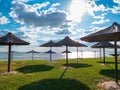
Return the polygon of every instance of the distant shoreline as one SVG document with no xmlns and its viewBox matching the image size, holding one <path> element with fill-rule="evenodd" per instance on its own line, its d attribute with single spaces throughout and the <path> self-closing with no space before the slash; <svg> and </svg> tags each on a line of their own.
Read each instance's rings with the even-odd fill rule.
<svg viewBox="0 0 120 90">
<path fill-rule="evenodd" d="M 32 56 L 31 53 L 21 52 L 17 53 L 13 53 L 13 60 L 32 60 Z M 94 52 L 83 52 L 82 56 L 81 57 L 81 52 L 78 53 L 78 58 L 99 58 L 100 56 L 99 57 L 99 52 L 96 53 L 96 56 Z M 34 53 L 34 55 L 33 59 L 36 60 L 49 60 L 50 57 L 49 54 L 43 53 Z M 52 54 L 52 58 L 53 60 L 64 59 L 66 58 L 65 54 L 59 53 L 55 53 L 57 54 Z M 8 53 L 6 52 L 2 52 L 4 53 L 0 52 L 0 61 L 6 61 L 8 58 Z M 77 53 L 75 52 L 71 52 L 73 53 L 70 53 L 68 57 L 71 59 L 77 58 Z M 111 56 L 110 56 L 107 52 L 106 57 L 113 57 Z"/>
</svg>

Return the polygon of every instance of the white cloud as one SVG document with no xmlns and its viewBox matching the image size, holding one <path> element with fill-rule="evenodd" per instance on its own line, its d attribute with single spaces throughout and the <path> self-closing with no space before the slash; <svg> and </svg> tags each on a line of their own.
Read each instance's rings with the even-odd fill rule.
<svg viewBox="0 0 120 90">
<path fill-rule="evenodd" d="M 63 29 L 65 30 L 60 30 L 55 32 L 55 34 L 60 35 L 64 35 L 71 34 L 71 32 L 67 29 Z"/>
<path fill-rule="evenodd" d="M 103 14 L 95 15 L 92 17 L 95 19 L 104 19 L 107 14 L 108 13 L 101 13 Z"/>
<path fill-rule="evenodd" d="M 55 7 L 60 5 L 60 3 L 56 3 L 51 5 L 53 6 L 51 7 Z"/>
<path fill-rule="evenodd" d="M 92 17 L 96 20 L 91 23 L 93 24 L 102 24 L 110 21 L 110 20 L 105 18 L 105 17 L 107 14 L 108 13 L 103 13 L 99 15 L 95 15 Z"/>
<path fill-rule="evenodd" d="M 97 31 L 101 29 L 102 28 L 98 27 L 93 26 L 92 28 L 91 26 L 91 30 L 92 32 Z"/>
<path fill-rule="evenodd" d="M 36 26 L 42 27 L 43 26 L 58 27 L 67 23 L 66 17 L 67 17 L 65 13 L 66 12 L 58 11 L 53 11 L 55 12 L 51 11 L 47 12 L 45 11 L 44 13 L 44 9 L 42 13 L 39 13 L 38 10 L 40 10 L 42 8 L 46 7 L 49 3 L 46 2 L 41 4 L 28 5 L 20 2 L 21 3 L 16 3 L 12 4 L 15 6 L 11 9 L 13 10 L 10 12 L 11 17 L 13 17 L 17 23 L 26 24 Z M 55 5 L 55 3 L 52 7 L 58 5 L 58 4 Z"/>
<path fill-rule="evenodd" d="M 113 6 L 115 7 L 108 9 L 111 10 L 113 14 L 120 14 L 120 6 Z"/>
<path fill-rule="evenodd" d="M 39 27 L 34 27 L 30 26 L 28 27 L 24 26 L 22 27 L 21 27 L 17 29 L 19 31 L 15 32 L 17 33 L 15 34 L 20 36 L 20 32 L 24 38 L 25 37 L 24 39 L 27 41 L 28 41 L 32 44 L 30 45 L 39 45 L 39 43 L 46 42 L 50 40 L 56 39 L 55 38 L 54 36 L 54 38 L 50 36 L 54 35 L 54 32 L 57 30 L 53 31 L 55 30 L 49 30 L 49 27 L 48 30 L 44 30 L 43 28 Z"/>
<path fill-rule="evenodd" d="M 95 20 L 94 22 L 91 23 L 94 24 L 101 24 L 111 21 L 108 19 L 103 19 L 99 20 Z"/>
<path fill-rule="evenodd" d="M 100 30 L 100 27 L 91 27 L 91 30 L 92 32 Z"/>
<path fill-rule="evenodd" d="M 91 25 L 93 26 L 90 26 L 90 29 L 91 33 L 104 29 L 109 26 L 98 27 L 96 26 Z"/>
<path fill-rule="evenodd" d="M 68 19 L 73 20 L 75 21 L 73 22 L 79 22 L 81 19 L 86 13 L 86 7 L 87 5 L 84 0 L 71 0 L 71 4 L 69 8 L 69 14 Z"/>
<path fill-rule="evenodd" d="M 111 7 L 113 8 L 108 8 L 108 10 L 112 12 L 114 14 L 120 14 L 120 0 L 113 0 L 113 2 L 119 4 L 116 6 Z"/>
<path fill-rule="evenodd" d="M 73 26 L 73 23 L 77 23 L 81 22 L 84 18 L 85 15 L 90 15 L 91 17 L 95 17 L 96 16 L 95 13 L 99 12 L 103 13 L 107 12 L 106 13 L 108 12 L 108 8 L 106 8 L 103 4 L 97 5 L 95 1 L 96 0 L 71 0 L 71 4 L 69 8 L 68 19 L 69 19 L 73 21 L 72 24 Z"/>
<path fill-rule="evenodd" d="M 38 3 L 36 3 L 32 5 L 23 3 L 24 2 L 18 1 L 20 2 L 12 2 L 13 6 L 11 9 L 14 11 L 18 9 L 23 9 L 25 13 L 26 12 L 33 12 L 38 13 L 37 9 L 38 10 L 40 10 L 40 9 L 45 7 L 50 4 L 49 2 L 45 2 L 40 4 Z"/>
<path fill-rule="evenodd" d="M 120 0 L 113 0 L 114 3 L 116 3 L 120 4 Z"/>
<path fill-rule="evenodd" d="M 45 7 L 50 4 L 49 2 L 45 2 L 41 4 L 38 4 L 38 3 L 31 5 L 29 5 L 21 3 L 21 5 L 24 5 L 20 7 L 20 8 L 24 7 L 22 8 L 26 11 L 24 12 L 37 12 L 35 13 L 39 15 L 38 11 L 36 10 L 40 10 L 40 9 Z M 20 4 L 19 3 L 19 5 L 20 5 Z"/>
<path fill-rule="evenodd" d="M 95 3 L 94 5 L 96 6 L 93 7 L 93 11 L 97 11 L 95 12 L 99 11 L 103 11 L 101 12 L 107 11 L 107 8 L 102 4 L 98 5 L 98 7 Z"/>
<path fill-rule="evenodd" d="M 12 0 L 12 3 L 24 2 L 28 2 L 30 0 Z"/>
<path fill-rule="evenodd" d="M 86 35 L 86 29 L 82 28 L 78 29 L 77 29 L 75 34 L 78 38 L 78 34 L 80 38 L 81 37 L 85 35 Z"/>
<path fill-rule="evenodd" d="M 4 16 L 3 16 L 1 17 L 0 18 L 0 24 L 8 24 L 10 22 L 9 19 Z"/>
<path fill-rule="evenodd" d="M 36 30 L 32 30 L 36 28 L 24 27 L 26 26 L 19 28 L 17 29 L 24 33 L 24 35 L 22 36 L 26 37 L 26 41 L 28 41 L 32 44 L 30 45 L 38 45 L 37 39 L 39 38 L 38 34 L 39 35 L 37 31 Z M 28 29 L 29 29 L 29 30 L 28 31 Z"/>
<path fill-rule="evenodd" d="M 75 24 L 81 22 L 83 18 L 82 17 L 86 14 L 88 14 L 92 16 L 92 17 L 96 15 L 94 13 L 99 11 L 103 12 L 108 10 L 104 7 L 104 5 L 100 4 L 102 5 L 96 5 L 95 1 L 93 0 L 80 0 L 82 1 L 76 0 L 72 0 L 71 3 L 71 4 L 69 8 L 69 13 L 67 13 L 63 11 L 58 10 L 57 11 L 56 6 L 60 6 L 60 3 L 56 3 L 51 5 L 50 4 L 49 2 L 45 2 L 40 4 L 37 4 L 29 5 L 21 2 L 17 3 L 13 3 L 14 8 L 13 6 L 11 13 L 10 11 L 11 18 L 12 17 L 13 17 L 17 23 L 32 25 L 37 26 L 41 26 L 39 27 L 45 26 L 56 27 L 60 27 L 67 24 L 67 23 L 71 23 L 68 25 L 77 25 Z M 68 22 L 67 18 L 68 19 L 73 21 L 72 22 Z M 49 8 L 46 6 L 50 5 L 49 6 Z M 46 9 L 45 9 L 46 7 L 48 8 Z M 42 7 L 42 11 L 41 9 Z"/>
</svg>

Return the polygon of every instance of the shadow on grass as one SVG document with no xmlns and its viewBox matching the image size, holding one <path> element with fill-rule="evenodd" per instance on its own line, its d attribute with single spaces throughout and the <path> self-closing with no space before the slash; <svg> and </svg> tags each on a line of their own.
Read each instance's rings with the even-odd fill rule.
<svg viewBox="0 0 120 90">
<path fill-rule="evenodd" d="M 17 71 L 24 73 L 29 73 L 36 72 L 47 71 L 53 69 L 53 66 L 43 65 L 27 65 L 29 66 L 25 66 L 17 69 Z"/>
<path fill-rule="evenodd" d="M 115 78 L 115 69 L 104 69 L 100 71 L 100 74 L 103 75 L 113 78 Z M 118 75 L 120 75 L 120 70 L 118 70 Z M 120 76 L 118 76 L 119 81 L 120 80 Z"/>
<path fill-rule="evenodd" d="M 112 61 L 114 62 L 110 62 L 106 61 L 105 64 L 114 64 L 116 62 Z M 105 62 L 101 61 L 96 61 L 99 63 L 103 64 Z"/>
<path fill-rule="evenodd" d="M 62 79 L 67 70 L 67 68 L 65 68 L 65 69 L 62 74 L 61 73 L 60 79 Z"/>
<path fill-rule="evenodd" d="M 78 81 L 71 79 L 44 79 L 42 80 L 28 84 L 18 88 L 18 90 L 90 90 L 88 86 L 87 86 L 82 83 L 81 83 Z"/>
<path fill-rule="evenodd" d="M 71 63 L 67 65 L 70 67 L 77 68 L 78 68 L 91 67 L 93 65 L 87 64 L 83 64 L 77 63 L 79 64 L 75 63 Z M 66 66 L 66 64 L 63 64 L 63 66 Z"/>
</svg>

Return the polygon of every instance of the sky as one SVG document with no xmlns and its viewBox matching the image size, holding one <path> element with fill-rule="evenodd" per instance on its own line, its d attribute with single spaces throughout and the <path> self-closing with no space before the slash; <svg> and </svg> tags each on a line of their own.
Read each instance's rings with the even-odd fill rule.
<svg viewBox="0 0 120 90">
<path fill-rule="evenodd" d="M 22 39 L 31 43 L 30 46 L 24 47 L 23 46 L 24 50 L 37 49 L 40 45 L 49 41 L 52 40 L 56 42 L 62 39 L 66 36 L 68 36 L 72 39 L 88 45 L 90 44 L 88 43 L 80 40 L 80 38 L 93 32 L 100 30 L 109 26 L 114 22 L 116 22 L 120 24 L 120 0 L 0 0 L 0 35 L 1 37 L 10 32 L 14 33 L 16 36 Z M 2 51 L 6 48 L 0 47 Z M 17 49 L 21 50 L 21 48 L 17 47 Z"/>
</svg>

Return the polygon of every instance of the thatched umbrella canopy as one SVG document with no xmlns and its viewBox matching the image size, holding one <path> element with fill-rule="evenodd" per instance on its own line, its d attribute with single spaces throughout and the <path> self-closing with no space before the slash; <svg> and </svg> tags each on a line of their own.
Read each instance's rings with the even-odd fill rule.
<svg viewBox="0 0 120 90">
<path fill-rule="evenodd" d="M 114 45 L 108 42 L 99 42 L 90 47 L 95 48 L 101 48 L 99 49 L 103 48 L 103 60 L 105 65 L 105 48 L 114 48 Z M 100 53 L 101 53 L 101 52 L 100 51 Z M 101 57 L 101 56 L 100 55 L 100 57 Z"/>
<path fill-rule="evenodd" d="M 49 50 L 46 52 L 45 53 L 55 54 L 56 52 L 51 51 L 53 50 Z"/>
<path fill-rule="evenodd" d="M 55 43 L 51 40 L 50 41 L 39 46 L 42 47 L 48 47 L 52 48 Z"/>
<path fill-rule="evenodd" d="M 97 58 L 97 51 L 96 50 L 92 52 L 94 52 L 94 57 Z"/>
<path fill-rule="evenodd" d="M 98 31 L 94 33 L 93 33 L 81 38 L 81 40 L 83 40 L 89 42 L 97 42 L 110 41 L 120 41 L 120 24 L 119 24 L 116 22 L 115 21 L 112 25 L 104 29 Z"/>
<path fill-rule="evenodd" d="M 63 39 L 59 41 L 54 45 L 57 46 L 66 46 L 66 51 L 69 51 L 68 50 L 68 46 L 75 46 L 76 45 L 76 41 L 75 41 L 71 39 L 67 36 L 68 37 L 66 37 Z M 68 66 L 68 53 L 66 52 L 66 66 Z"/>
<path fill-rule="evenodd" d="M 39 46 L 42 47 L 50 47 L 50 51 L 52 51 L 52 47 L 58 47 L 53 45 L 55 45 L 55 44 L 51 39 L 50 41 Z M 50 55 L 50 63 L 52 60 L 52 54 L 54 53 L 49 53 Z"/>
<path fill-rule="evenodd" d="M 57 52 L 54 52 L 51 50 L 48 51 L 44 53 L 53 53 L 53 54 Z"/>
<path fill-rule="evenodd" d="M 77 48 L 77 64 L 78 62 L 78 54 L 79 50 L 78 52 L 78 47 L 87 47 L 87 46 L 78 42 L 77 41 L 75 45 Z M 81 53 L 82 53 L 82 52 L 81 51 Z"/>
<path fill-rule="evenodd" d="M 70 51 L 66 50 L 61 53 L 72 53 Z"/>
<path fill-rule="evenodd" d="M 49 53 L 50 55 L 50 63 L 52 60 L 52 54 L 53 54 L 57 53 L 52 51 L 53 50 L 49 50 L 46 52 L 44 53 Z"/>
<path fill-rule="evenodd" d="M 114 41 L 115 49 L 114 48 L 115 54 L 115 74 L 116 78 L 115 76 L 116 80 L 116 83 L 118 83 L 118 70 L 117 55 L 117 41 L 120 41 L 120 24 L 119 24 L 115 22 L 112 24 L 112 25 L 106 28 L 91 34 L 81 38 L 81 40 L 83 40 L 89 42 L 97 42 L 110 41 Z"/>
<path fill-rule="evenodd" d="M 70 51 L 66 50 L 60 53 L 68 53 L 66 54 L 71 53 L 73 52 Z"/>
<path fill-rule="evenodd" d="M 20 39 L 10 32 L 4 36 L 0 38 L 0 45 L 8 45 L 9 46 L 8 53 L 8 72 L 10 72 L 10 68 L 11 58 L 11 46 L 14 45 L 27 45 L 31 44 L 25 41 Z"/>
<path fill-rule="evenodd" d="M 39 52 L 32 50 L 30 51 L 29 51 L 26 53 L 31 53 L 32 55 L 32 61 L 34 57 L 34 53 L 39 53 Z"/>
</svg>

